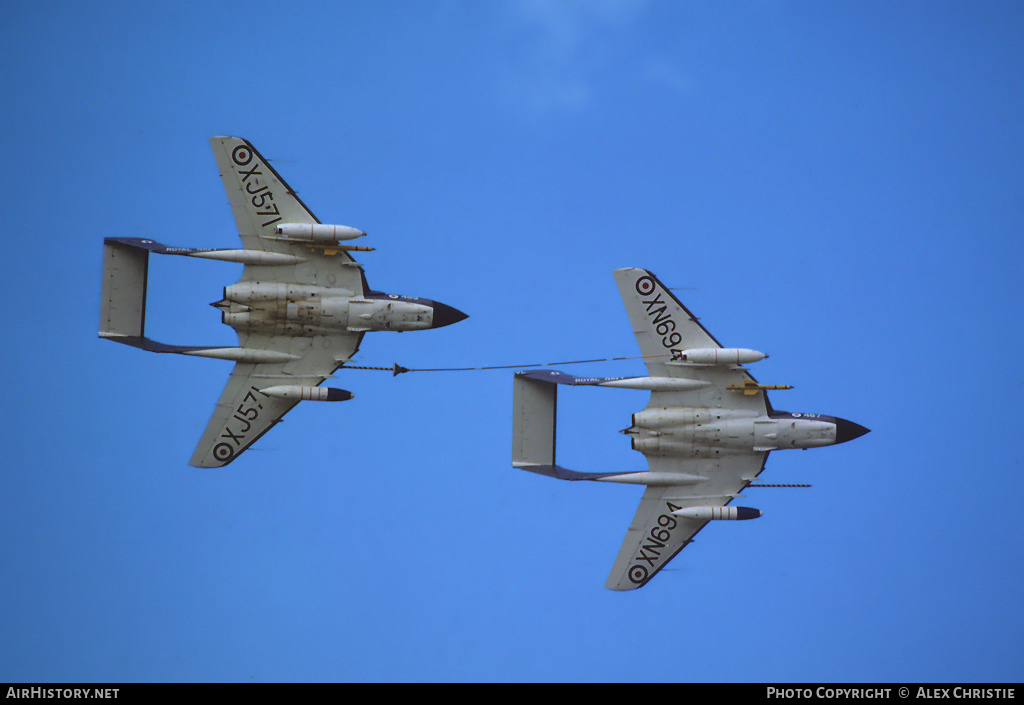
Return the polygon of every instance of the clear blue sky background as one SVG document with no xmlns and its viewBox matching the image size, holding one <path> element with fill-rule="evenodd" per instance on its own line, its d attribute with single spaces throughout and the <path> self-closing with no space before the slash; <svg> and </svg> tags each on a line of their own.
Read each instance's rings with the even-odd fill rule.
<svg viewBox="0 0 1024 705">
<path fill-rule="evenodd" d="M 29 2 L 7 1 L 0 31 L 4 210 L 4 445 L 0 497 L 0 681 L 555 680 L 694 681 L 1020 681 L 1024 671 L 1022 395 L 1022 231 L 1024 227 L 1024 6 L 1015 2 L 288 2 Z M 471 315 L 457 326 L 420 333 L 367 335 L 360 363 L 425 367 L 519 364 L 638 354 L 611 272 L 626 265 L 652 269 L 723 343 L 771 353 L 753 369 L 760 381 L 796 385 L 771 397 L 776 408 L 844 416 L 874 431 L 844 446 L 771 455 L 765 480 L 813 483 L 813 489 L 750 491 L 743 503 L 765 511 L 760 521 L 711 526 L 645 589 L 620 595 L 602 587 L 638 502 L 641 488 L 560 482 L 510 468 L 512 371 L 417 374 L 343 371 L 333 383 L 357 395 L 342 405 L 304 404 L 227 470 L 200 470 L 186 465 L 228 374 L 231 363 L 143 352 L 96 338 L 103 237 L 150 237 L 175 246 L 234 247 L 239 242 L 207 139 L 222 133 L 248 137 L 323 221 L 365 228 L 378 251 L 359 257 L 374 288 L 444 301 Z M 162 343 L 233 345 L 236 338 L 208 305 L 240 274 L 240 265 L 153 257 L 147 332 Z M 648 398 L 632 390 L 562 389 L 558 461 L 580 471 L 643 469 L 646 461 L 617 432 Z M 576 374 L 644 374 L 637 360 L 560 368 Z"/>
</svg>

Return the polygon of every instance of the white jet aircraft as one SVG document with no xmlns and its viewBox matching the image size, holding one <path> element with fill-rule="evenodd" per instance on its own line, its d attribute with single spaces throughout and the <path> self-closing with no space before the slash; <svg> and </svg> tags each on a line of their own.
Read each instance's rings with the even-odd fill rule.
<svg viewBox="0 0 1024 705">
<path fill-rule="evenodd" d="M 248 141 L 235 137 L 212 137 L 210 141 L 244 249 L 206 249 L 178 248 L 139 238 L 105 238 L 100 337 L 155 352 L 168 352 L 231 360 L 236 364 L 189 464 L 200 467 L 220 467 L 229 464 L 272 427 L 301 400 L 342 401 L 353 397 L 349 391 L 318 386 L 354 356 L 365 333 L 371 331 L 408 331 L 442 327 L 468 317 L 450 306 L 430 300 L 400 296 L 370 290 L 361 266 L 349 253 L 374 249 L 342 244 L 366 234 L 352 227 L 321 224 L 261 154 Z M 237 331 L 239 347 L 182 346 L 161 344 L 144 336 L 148 259 L 150 252 L 206 258 L 245 264 L 240 281 L 224 289 L 223 299 L 212 305 L 222 310 L 222 321 Z"/>
<path fill-rule="evenodd" d="M 650 375 L 636 378 L 580 378 L 548 369 L 514 375 L 513 467 L 561 479 L 613 482 L 647 486 L 605 586 L 619 591 L 641 588 L 679 552 L 709 521 L 753 519 L 762 516 L 758 509 L 728 506 L 763 470 L 770 451 L 832 445 L 854 439 L 868 432 L 863 426 L 837 417 L 775 411 L 764 390 L 790 387 L 758 384 L 743 366 L 768 357 L 751 349 L 724 348 L 651 272 L 633 267 L 613 272 Z M 631 437 L 632 448 L 647 456 L 648 471 L 588 473 L 572 471 L 555 464 L 555 427 L 558 384 L 585 385 L 650 390 L 648 407 L 632 416 L 631 426 L 621 431 Z"/>
</svg>

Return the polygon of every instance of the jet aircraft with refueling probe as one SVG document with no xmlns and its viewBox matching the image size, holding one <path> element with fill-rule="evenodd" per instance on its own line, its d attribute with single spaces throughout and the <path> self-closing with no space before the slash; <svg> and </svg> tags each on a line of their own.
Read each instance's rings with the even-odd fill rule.
<svg viewBox="0 0 1024 705">
<path fill-rule="evenodd" d="M 768 400 L 767 391 L 791 386 L 759 384 L 744 367 L 768 356 L 752 349 L 723 347 L 650 271 L 628 267 L 613 272 L 649 373 L 648 377 L 580 378 L 550 369 L 515 373 L 513 395 L 513 467 L 560 479 L 611 482 L 646 486 L 641 501 L 605 585 L 609 589 L 623 591 L 643 587 L 710 521 L 760 518 L 761 510 L 729 504 L 747 487 L 780 485 L 754 484 L 771 451 L 798 448 L 805 449 L 844 443 L 870 431 L 851 421 L 831 416 L 776 411 Z M 649 470 L 630 472 L 577 472 L 557 465 L 555 458 L 558 384 L 650 390 L 648 407 L 632 415 L 632 424 L 621 432 L 630 437 L 632 448 L 646 455 Z"/>
<path fill-rule="evenodd" d="M 318 386 L 354 356 L 365 333 L 373 331 L 407 331 L 437 328 L 463 320 L 467 315 L 450 306 L 432 300 L 388 294 L 370 289 L 361 265 L 350 253 L 375 249 L 348 243 L 367 234 L 353 227 L 322 224 L 252 144 L 242 138 L 222 136 L 209 139 L 243 245 L 243 249 L 204 249 L 172 247 L 144 238 L 105 238 L 99 337 L 154 352 L 183 354 L 235 361 L 235 366 L 189 463 L 198 467 L 223 467 L 237 458 L 300 401 L 345 401 L 354 396 L 346 390 Z M 166 345 L 147 338 L 144 333 L 149 253 L 189 256 L 244 264 L 240 281 L 224 288 L 222 299 L 210 305 L 220 309 L 223 322 L 237 331 L 238 347 Z"/>
</svg>

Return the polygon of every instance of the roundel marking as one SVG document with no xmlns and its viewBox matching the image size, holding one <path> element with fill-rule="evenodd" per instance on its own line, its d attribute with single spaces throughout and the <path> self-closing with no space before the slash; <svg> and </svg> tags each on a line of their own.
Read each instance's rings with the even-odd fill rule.
<svg viewBox="0 0 1024 705">
<path fill-rule="evenodd" d="M 653 292 L 655 288 L 654 280 L 651 276 L 645 275 L 638 279 L 635 284 L 635 288 L 638 293 L 642 295 L 647 295 Z"/>
<path fill-rule="evenodd" d="M 234 449 L 227 443 L 220 443 L 215 446 L 213 450 L 213 455 L 215 459 L 221 462 L 226 462 L 232 458 L 234 454 Z"/>
<path fill-rule="evenodd" d="M 628 571 L 628 576 L 631 582 L 638 584 L 643 583 L 648 577 L 648 572 L 645 566 L 635 565 Z"/>
<path fill-rule="evenodd" d="M 253 156 L 252 152 L 246 145 L 238 145 L 232 152 L 232 158 L 235 163 L 240 166 L 248 165 L 252 160 Z"/>
</svg>

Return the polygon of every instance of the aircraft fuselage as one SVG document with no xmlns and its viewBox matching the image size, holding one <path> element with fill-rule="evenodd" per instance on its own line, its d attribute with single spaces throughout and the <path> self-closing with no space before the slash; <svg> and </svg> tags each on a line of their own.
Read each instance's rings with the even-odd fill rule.
<svg viewBox="0 0 1024 705">
<path fill-rule="evenodd" d="M 677 407 L 673 408 L 649 408 L 633 415 L 632 426 L 622 432 L 630 435 L 633 449 L 647 454 L 694 457 L 712 457 L 724 453 L 747 453 L 799 448 L 804 449 L 832 445 L 856 438 L 868 432 L 864 427 L 844 419 L 825 415 L 779 412 L 762 415 L 747 411 L 730 409 Z"/>
<path fill-rule="evenodd" d="M 327 332 L 401 331 L 422 330 L 441 327 L 465 319 L 466 315 L 454 308 L 428 299 L 407 297 L 379 292 L 367 292 L 363 297 L 343 289 L 304 285 L 242 282 L 225 288 L 224 299 L 212 305 L 222 310 L 222 322 L 240 331 L 273 335 L 314 335 Z"/>
</svg>

